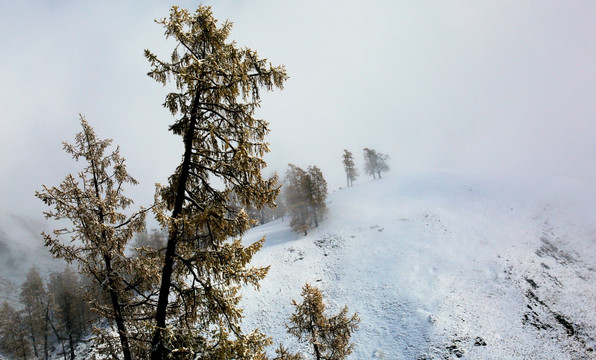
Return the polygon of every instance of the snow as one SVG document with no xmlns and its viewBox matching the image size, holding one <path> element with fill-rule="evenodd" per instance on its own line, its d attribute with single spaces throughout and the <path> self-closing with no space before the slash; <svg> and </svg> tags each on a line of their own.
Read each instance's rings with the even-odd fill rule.
<svg viewBox="0 0 596 360">
<path fill-rule="evenodd" d="M 303 283 L 309 282 L 323 290 L 329 313 L 335 313 L 346 304 L 361 317 L 360 329 L 354 334 L 355 351 L 349 359 L 438 359 L 463 357 L 469 359 L 512 359 L 535 358 L 564 359 L 595 358 L 596 334 L 596 225 L 596 183 L 589 180 L 532 176 L 501 177 L 450 171 L 423 171 L 364 182 L 329 195 L 326 219 L 306 236 L 291 233 L 287 221 L 278 220 L 250 230 L 243 239 L 247 244 L 266 235 L 265 247 L 253 258 L 253 265 L 271 267 L 258 292 L 247 288 L 242 304 L 246 316 L 244 325 L 247 330 L 258 327 L 275 340 L 305 353 L 309 350 L 285 331 L 285 324 L 293 310 L 291 299 L 299 300 Z"/>
<path fill-rule="evenodd" d="M 285 324 L 293 311 L 292 299 L 299 300 L 303 283 L 308 282 L 322 289 L 329 314 L 335 314 L 346 304 L 350 314 L 356 311 L 361 319 L 360 328 L 353 336 L 354 352 L 348 359 L 588 359 L 596 359 L 596 238 L 596 181 L 559 177 L 521 176 L 509 177 L 451 171 L 421 171 L 415 173 L 399 174 L 378 180 L 365 180 L 355 186 L 330 193 L 325 221 L 306 236 L 290 231 L 288 217 L 252 229 L 243 237 L 246 244 L 266 236 L 264 247 L 253 259 L 253 266 L 270 266 L 269 274 L 261 283 L 260 291 L 246 287 L 241 305 L 245 315 L 244 327 L 247 332 L 257 327 L 273 338 L 272 355 L 279 342 L 311 359 L 308 348 L 286 332 Z M 88 341 L 77 348 L 77 359 L 90 358 L 93 350 Z M 62 358 L 56 351 L 52 358 Z"/>
</svg>

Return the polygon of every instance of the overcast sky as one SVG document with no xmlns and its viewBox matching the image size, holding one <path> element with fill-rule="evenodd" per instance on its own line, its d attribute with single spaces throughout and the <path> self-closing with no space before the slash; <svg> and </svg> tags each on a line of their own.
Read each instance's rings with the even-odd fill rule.
<svg viewBox="0 0 596 360">
<path fill-rule="evenodd" d="M 390 155 L 392 172 L 431 168 L 452 169 L 493 169 L 505 174 L 519 171 L 596 179 L 596 2 L 591 0 L 563 1 L 240 1 L 209 1 L 217 18 L 235 23 L 231 36 L 239 45 L 253 48 L 275 65 L 285 64 L 290 77 L 284 90 L 265 95 L 258 115 L 270 122 L 271 153 L 267 157 L 271 169 L 284 173 L 288 161 L 305 168 L 311 164 L 320 166 L 332 190 L 345 185 L 341 161 L 342 149 L 350 149 L 362 169 L 362 147 L 370 147 Z M 130 172 L 142 183 L 130 194 L 140 206 L 150 204 L 155 182 L 164 182 L 180 160 L 182 140 L 166 131 L 173 117 L 161 107 L 167 90 L 146 76 L 149 66 L 142 54 L 145 47 L 166 58 L 174 45 L 164 40 L 162 28 L 152 20 L 166 16 L 174 3 L 193 11 L 199 3 L 192 1 L 1 1 L 0 12 L 0 213 L 26 213 L 37 216 L 44 207 L 33 195 L 43 184 L 58 185 L 67 173 L 80 169 L 62 150 L 61 141 L 72 141 L 79 128 L 78 113 L 84 114 L 101 138 L 112 138 L 127 159 Z"/>
</svg>

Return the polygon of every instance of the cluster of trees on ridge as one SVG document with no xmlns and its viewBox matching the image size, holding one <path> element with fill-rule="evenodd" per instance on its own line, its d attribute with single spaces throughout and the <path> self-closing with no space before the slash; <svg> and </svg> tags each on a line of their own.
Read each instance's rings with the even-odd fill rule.
<svg viewBox="0 0 596 360">
<path fill-rule="evenodd" d="M 295 165 L 289 163 L 285 178 L 283 198 L 285 204 L 285 208 L 291 219 L 290 225 L 295 232 L 302 232 L 306 235 L 309 228 L 318 227 L 319 223 L 326 209 L 325 201 L 328 192 L 327 187 L 327 183 L 320 169 L 316 166 L 309 166 L 306 171 Z"/>
<path fill-rule="evenodd" d="M 45 186 L 35 195 L 51 209 L 44 213 L 46 218 L 59 221 L 60 228 L 43 235 L 45 244 L 54 256 L 76 264 L 83 278 L 92 282 L 85 289 L 85 302 L 98 321 L 90 316 L 80 323 L 94 323 L 92 342 L 98 355 L 116 359 L 268 359 L 265 348 L 273 341 L 258 329 L 246 333 L 241 328 L 240 289 L 244 284 L 257 287 L 269 268 L 248 266 L 252 257 L 262 246 L 264 239 L 247 246 L 237 239 L 250 227 L 251 221 L 245 209 L 272 206 L 279 192 L 276 176 L 265 180 L 260 171 L 267 165 L 262 158 L 269 149 L 264 139 L 269 130 L 265 121 L 254 117 L 255 109 L 260 106 L 260 90 L 282 89 L 287 76 L 284 66 L 275 67 L 248 48 L 238 48 L 234 42 L 226 42 L 232 26 L 227 21 L 218 26 L 209 7 L 199 6 L 195 13 L 173 6 L 169 17 L 157 22 L 164 27 L 166 37 L 177 41 L 169 60 L 162 60 L 147 49 L 144 54 L 151 66 L 148 76 L 165 86 L 172 80 L 177 90 L 167 95 L 164 105 L 176 118 L 169 130 L 184 143 L 182 160 L 166 184 L 157 186 L 154 205 L 132 209 L 133 200 L 124 195 L 125 187 L 138 183 L 128 172 L 118 148 L 111 149 L 111 141 L 98 138 L 90 125 L 81 117 L 82 131 L 76 135 L 74 144 L 64 144 L 64 149 L 84 167 L 76 176 L 69 174 L 59 186 Z M 325 317 L 321 291 L 307 284 L 303 290 L 303 303 L 294 303 L 296 310 L 290 321 L 289 332 L 312 345 L 312 354 L 315 359 L 342 360 L 353 350 L 349 340 L 359 321 L 357 315 L 348 316 L 346 307 L 337 316 Z M 134 255 L 125 253 L 132 238 L 145 230 L 145 218 L 150 211 L 166 233 L 163 246 L 138 248 Z M 39 337 L 49 341 L 47 332 L 32 331 L 16 336 L 21 349 L 8 347 L 1 349 L 15 357 L 27 358 L 32 351 L 37 358 L 47 358 L 47 346 L 40 352 Z M 316 222 L 322 211 L 320 193 L 327 190 L 319 170 L 312 166 L 308 171 L 312 187 L 309 195 L 311 218 Z M 14 319 L 25 324 L 27 308 L 16 310 L 3 303 L 8 317 L 2 318 L 1 329 L 8 329 Z M 291 353 L 281 344 L 274 359 L 278 360 L 301 359 L 303 355 Z M 73 338 L 69 347 L 73 359 L 73 344 L 81 331 L 67 333 Z M 243 206 L 239 210 L 230 205 L 232 197 Z M 42 297 L 39 303 L 49 309 L 50 302 Z M 56 330 L 55 339 L 65 338 Z"/>
<path fill-rule="evenodd" d="M 365 173 L 374 177 L 372 179 L 381 178 L 381 172 L 386 172 L 390 169 L 386 161 L 390 160 L 388 155 L 380 153 L 373 149 L 365 148 L 363 149 L 364 159 L 364 165 Z M 344 153 L 342 156 L 342 161 L 346 175 L 347 187 L 353 186 L 353 181 L 360 175 L 355 165 L 353 155 L 350 151 L 344 149 Z"/>
</svg>

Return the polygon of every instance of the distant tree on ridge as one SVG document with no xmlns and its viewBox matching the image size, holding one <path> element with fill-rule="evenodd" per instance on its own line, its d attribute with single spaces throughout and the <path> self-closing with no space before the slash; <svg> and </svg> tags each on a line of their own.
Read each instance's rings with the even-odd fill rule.
<svg viewBox="0 0 596 360">
<path fill-rule="evenodd" d="M 389 171 L 389 167 L 386 160 L 389 160 L 389 156 L 381 153 L 377 153 L 374 149 L 364 148 L 363 151 L 364 153 L 365 171 L 368 175 L 372 175 L 374 179 L 378 176 L 379 180 L 381 177 L 381 173 Z"/>
<path fill-rule="evenodd" d="M 344 152 L 343 157 L 342 155 L 343 161 L 344 169 L 346 173 L 347 187 L 353 186 L 353 182 L 357 177 L 359 175 L 354 163 L 353 156 L 351 152 L 347 150 L 344 150 Z"/>
</svg>

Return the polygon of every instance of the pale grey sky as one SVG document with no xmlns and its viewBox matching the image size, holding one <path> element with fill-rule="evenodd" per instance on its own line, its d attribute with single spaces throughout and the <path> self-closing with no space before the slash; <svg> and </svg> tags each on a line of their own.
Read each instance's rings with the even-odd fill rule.
<svg viewBox="0 0 596 360">
<path fill-rule="evenodd" d="M 341 157 L 344 147 L 352 151 L 361 168 L 363 147 L 371 147 L 390 155 L 392 172 L 432 168 L 494 169 L 505 174 L 512 171 L 596 178 L 596 2 L 590 0 L 566 1 L 255 1 L 208 1 L 219 20 L 227 19 L 235 23 L 231 38 L 240 45 L 251 47 L 276 64 L 285 64 L 290 77 L 285 90 L 265 95 L 259 115 L 271 123 L 271 153 L 266 157 L 272 169 L 284 173 L 288 161 L 300 166 L 319 165 L 333 190 L 345 185 Z M 112 138 L 128 161 L 129 170 L 142 184 L 129 193 L 140 206 L 151 203 L 155 182 L 164 182 L 180 160 L 181 140 L 166 130 L 173 118 L 161 107 L 166 90 L 146 76 L 149 67 L 142 54 L 145 47 L 166 58 L 173 47 L 153 19 L 168 16 L 169 7 L 175 3 L 194 12 L 199 2 L 48 1 L 1 1 L 0 15 L 0 213 L 17 213 L 38 216 L 45 207 L 32 195 L 44 183 L 57 186 L 67 173 L 79 168 L 61 149 L 61 140 L 71 141 L 79 130 L 78 113 L 84 114 L 99 136 Z"/>
</svg>

